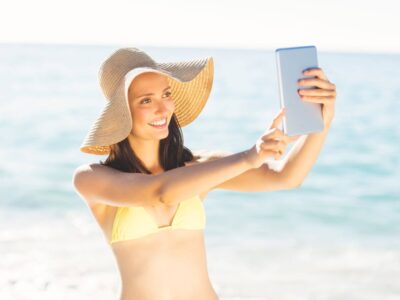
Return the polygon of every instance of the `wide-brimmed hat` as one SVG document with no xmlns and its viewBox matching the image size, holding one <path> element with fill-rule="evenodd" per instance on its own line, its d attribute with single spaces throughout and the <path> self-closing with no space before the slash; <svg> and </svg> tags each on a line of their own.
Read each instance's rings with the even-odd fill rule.
<svg viewBox="0 0 400 300">
<path fill-rule="evenodd" d="M 81 152 L 100 155 L 109 154 L 111 145 L 119 142 L 127 137 L 132 129 L 132 121 L 128 99 L 128 88 L 135 77 L 146 72 L 155 72 L 167 76 L 171 90 L 171 95 L 175 105 L 175 114 L 181 128 L 194 121 L 203 109 L 209 97 L 213 83 L 214 69 L 212 56 L 185 61 L 165 63 L 158 63 L 142 50 L 137 48 L 120 48 L 113 53 L 102 63 L 98 74 L 100 86 L 106 100 L 105 105 L 89 131 L 80 147 Z"/>
</svg>

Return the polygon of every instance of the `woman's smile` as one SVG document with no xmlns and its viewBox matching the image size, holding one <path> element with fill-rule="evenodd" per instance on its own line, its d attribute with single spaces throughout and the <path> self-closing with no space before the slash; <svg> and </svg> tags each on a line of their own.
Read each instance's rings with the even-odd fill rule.
<svg viewBox="0 0 400 300">
<path fill-rule="evenodd" d="M 167 118 L 165 118 L 163 119 L 149 123 L 149 125 L 158 129 L 162 129 L 168 127 L 166 126 L 167 124 Z"/>
</svg>

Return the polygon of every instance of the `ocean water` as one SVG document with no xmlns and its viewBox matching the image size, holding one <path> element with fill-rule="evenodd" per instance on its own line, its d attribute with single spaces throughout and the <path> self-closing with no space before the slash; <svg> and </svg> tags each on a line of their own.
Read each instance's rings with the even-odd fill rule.
<svg viewBox="0 0 400 300">
<path fill-rule="evenodd" d="M 399 125 L 400 107 L 400 55 L 324 53 L 319 52 L 319 64 L 338 90 L 334 121 L 317 161 L 300 188 L 286 191 L 248 193 L 222 190 L 211 191 L 205 201 L 207 224 L 205 235 L 210 279 L 221 300 L 254 299 L 368 299 L 400 299 L 400 129 Z M 73 191 L 72 174 L 77 166 L 106 158 L 79 153 L 79 145 L 105 103 L 97 82 L 97 72 L 101 61 L 114 50 L 114 46 L 34 45 L 1 44 L 0 49 L 0 257 L 0 299 L 117 299 L 119 291 L 119 274 L 111 251 L 82 199 Z M 194 49 L 141 47 L 158 61 L 177 61 L 212 55 L 215 63 L 215 80 L 209 101 L 195 122 L 182 129 L 186 146 L 191 149 L 224 150 L 238 152 L 251 148 L 279 110 L 278 92 L 273 51 L 226 49 Z"/>
</svg>

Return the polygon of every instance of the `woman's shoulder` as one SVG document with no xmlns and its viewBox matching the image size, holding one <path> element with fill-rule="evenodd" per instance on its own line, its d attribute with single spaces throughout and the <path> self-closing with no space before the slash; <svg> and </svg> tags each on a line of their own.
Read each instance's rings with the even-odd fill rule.
<svg viewBox="0 0 400 300">
<path fill-rule="evenodd" d="M 94 172 L 97 170 L 102 169 L 100 170 L 107 169 L 111 169 L 111 168 L 107 166 L 100 163 L 96 163 L 92 162 L 94 163 L 85 163 L 80 165 L 76 168 L 74 172 L 76 173 L 81 172 Z"/>
<path fill-rule="evenodd" d="M 185 166 L 187 166 L 203 162 L 206 160 L 208 150 L 192 150 L 193 157 L 192 160 L 185 162 Z"/>
</svg>

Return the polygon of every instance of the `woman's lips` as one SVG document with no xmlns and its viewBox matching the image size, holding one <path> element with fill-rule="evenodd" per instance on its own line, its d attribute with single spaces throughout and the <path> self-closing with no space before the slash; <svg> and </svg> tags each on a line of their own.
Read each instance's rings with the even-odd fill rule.
<svg viewBox="0 0 400 300">
<path fill-rule="evenodd" d="M 151 126 L 155 128 L 160 129 L 166 128 L 168 123 L 166 118 L 165 121 L 164 125 L 156 125 L 148 124 Z"/>
</svg>

